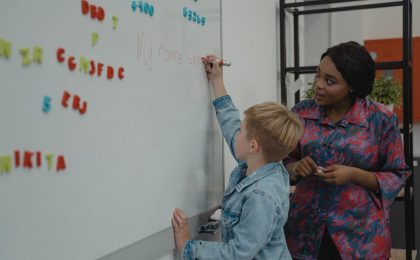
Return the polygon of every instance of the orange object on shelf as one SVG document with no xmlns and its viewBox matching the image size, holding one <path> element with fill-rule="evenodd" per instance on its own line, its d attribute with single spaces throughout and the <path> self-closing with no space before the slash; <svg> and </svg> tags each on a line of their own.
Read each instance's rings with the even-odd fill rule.
<svg viewBox="0 0 420 260">
<path fill-rule="evenodd" d="M 364 43 L 365 47 L 370 51 L 368 52 L 374 52 L 376 55 L 375 62 L 381 62 L 402 61 L 403 52 L 402 45 L 402 38 L 392 38 L 390 39 L 385 39 L 365 40 Z M 420 122 L 420 102 L 413 102 L 416 100 L 420 100 L 420 91 L 419 87 L 420 81 L 420 64 L 417 63 L 420 61 L 420 37 L 413 37 L 412 47 L 413 53 L 412 62 L 412 73 L 413 77 L 412 82 L 413 98 L 412 96 L 413 104 L 413 122 Z M 385 73 L 391 74 L 403 84 L 403 73 L 402 69 L 394 69 L 392 70 L 378 70 L 376 76 L 379 77 Z M 394 110 L 397 114 L 401 123 L 403 119 L 403 111 L 402 107 L 394 107 Z"/>
</svg>

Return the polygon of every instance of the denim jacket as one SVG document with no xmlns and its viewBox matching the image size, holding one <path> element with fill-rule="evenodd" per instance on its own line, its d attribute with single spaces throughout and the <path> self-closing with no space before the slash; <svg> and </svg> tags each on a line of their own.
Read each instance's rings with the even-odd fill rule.
<svg viewBox="0 0 420 260">
<path fill-rule="evenodd" d="M 222 214 L 221 218 L 222 242 L 192 240 L 188 240 L 183 250 L 184 259 L 261 259 L 267 260 L 272 259 L 291 259 L 286 243 L 283 227 L 287 219 L 289 204 L 289 175 L 281 162 L 271 162 L 258 169 L 250 175 L 246 176 L 247 164 L 243 161 L 238 160 L 235 154 L 235 144 L 236 134 L 240 127 L 239 111 L 234 106 L 230 96 L 223 96 L 213 101 L 218 119 L 223 135 L 230 147 L 231 152 L 238 162 L 238 166 L 232 172 L 221 204 Z"/>
</svg>

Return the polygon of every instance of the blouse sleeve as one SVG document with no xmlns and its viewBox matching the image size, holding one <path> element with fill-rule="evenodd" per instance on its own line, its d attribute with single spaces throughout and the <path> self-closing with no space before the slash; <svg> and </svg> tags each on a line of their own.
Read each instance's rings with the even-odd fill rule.
<svg viewBox="0 0 420 260">
<path fill-rule="evenodd" d="M 379 144 L 378 167 L 378 171 L 374 173 L 378 181 L 379 187 L 379 193 L 382 207 L 390 207 L 390 206 L 404 185 L 406 181 L 411 174 L 411 170 L 405 162 L 404 152 L 400 132 L 398 125 L 398 119 L 395 113 L 390 119 L 391 120 L 385 119 L 383 127 L 384 131 Z"/>
</svg>

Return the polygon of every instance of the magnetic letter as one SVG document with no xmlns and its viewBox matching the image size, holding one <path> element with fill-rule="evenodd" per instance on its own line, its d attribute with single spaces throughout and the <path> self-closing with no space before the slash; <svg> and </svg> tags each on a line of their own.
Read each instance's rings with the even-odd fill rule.
<svg viewBox="0 0 420 260">
<path fill-rule="evenodd" d="M 52 159 L 54 158 L 54 154 L 50 153 L 48 154 L 46 154 L 47 164 L 48 171 L 49 170 L 53 169 L 52 168 Z"/>
<path fill-rule="evenodd" d="M 102 7 L 98 7 L 98 11 L 97 16 L 99 21 L 103 21 L 105 17 L 105 12 L 103 8 Z"/>
<path fill-rule="evenodd" d="M 81 115 L 85 114 L 85 113 L 87 109 L 87 103 L 88 102 L 84 101 L 82 106 L 83 107 L 79 108 L 79 112 Z"/>
<path fill-rule="evenodd" d="M 92 20 L 93 19 L 97 18 L 97 7 L 95 5 L 91 5 L 90 8 L 90 12 Z"/>
<path fill-rule="evenodd" d="M 11 156 L 0 156 L 0 174 L 3 173 L 9 173 L 11 169 Z"/>
<path fill-rule="evenodd" d="M 68 66 L 71 71 L 75 70 L 76 66 L 76 63 L 74 62 L 75 58 L 72 56 L 68 58 Z"/>
<path fill-rule="evenodd" d="M 19 150 L 15 150 L 14 154 L 15 158 L 15 166 L 17 169 L 20 165 L 20 152 Z"/>
<path fill-rule="evenodd" d="M 91 37 L 92 42 L 92 46 L 95 46 L 97 42 L 99 37 L 98 33 L 94 32 L 92 32 Z"/>
<path fill-rule="evenodd" d="M 27 151 L 25 151 L 24 156 L 24 158 L 23 167 L 27 168 L 31 168 L 33 167 L 32 163 L 32 159 L 31 159 L 33 155 L 33 152 Z"/>
<path fill-rule="evenodd" d="M 95 63 L 92 59 L 90 62 L 90 69 L 89 73 L 90 75 L 94 75 L 96 71 L 95 67 Z"/>
<path fill-rule="evenodd" d="M 42 152 L 38 151 L 36 153 L 36 166 L 39 168 L 41 165 L 41 153 Z"/>
<path fill-rule="evenodd" d="M 114 69 L 110 66 L 108 66 L 107 69 L 107 77 L 108 79 L 112 79 L 114 75 Z"/>
<path fill-rule="evenodd" d="M 33 61 L 39 64 L 41 64 L 43 61 L 43 51 L 41 47 L 37 46 L 35 46 L 33 50 Z"/>
<path fill-rule="evenodd" d="M 79 60 L 79 71 L 84 71 L 85 74 L 87 74 L 89 69 L 89 60 L 84 57 L 81 56 Z"/>
<path fill-rule="evenodd" d="M 134 1 L 136 0 L 132 1 L 131 7 L 134 13 L 136 11 L 137 5 L 136 1 Z"/>
<path fill-rule="evenodd" d="M 113 29 L 116 30 L 117 28 L 118 21 L 118 17 L 116 16 L 112 16 L 113 24 Z"/>
<path fill-rule="evenodd" d="M 42 107 L 43 112 L 47 112 L 46 113 L 50 111 L 51 110 L 51 106 L 50 101 L 51 103 L 51 98 L 48 96 L 44 96 L 43 101 L 43 109 Z"/>
<path fill-rule="evenodd" d="M 66 166 L 64 157 L 61 154 L 59 157 L 58 155 L 57 162 L 56 171 L 58 171 L 66 169 Z"/>
<path fill-rule="evenodd" d="M 30 52 L 29 48 L 22 48 L 21 50 L 20 48 L 20 53 L 22 56 L 22 64 L 25 65 L 29 65 L 31 63 L 31 59 L 29 58 Z"/>
<path fill-rule="evenodd" d="M 1 38 L 0 39 L 0 57 L 10 58 L 12 46 L 11 42 L 8 41 Z"/>
<path fill-rule="evenodd" d="M 89 4 L 86 0 L 82 0 L 81 2 L 82 14 L 86 15 L 87 14 L 89 13 Z"/>
<path fill-rule="evenodd" d="M 98 68 L 98 76 L 102 76 L 101 75 L 103 68 L 103 64 L 101 63 L 99 63 L 97 64 Z"/>
<path fill-rule="evenodd" d="M 65 107 L 69 107 L 68 106 L 67 102 L 71 96 L 71 94 L 69 92 L 65 91 L 64 92 L 62 98 L 61 104 Z"/>
<path fill-rule="evenodd" d="M 74 95 L 73 98 L 73 106 L 72 104 L 73 109 L 78 110 L 80 106 L 80 97 L 78 95 Z"/>
<path fill-rule="evenodd" d="M 119 79 L 123 79 L 124 77 L 124 68 L 122 67 L 120 67 L 118 71 L 118 75 Z"/>
<path fill-rule="evenodd" d="M 65 57 L 64 59 L 63 55 L 65 52 L 64 48 L 58 48 L 57 51 L 57 60 L 61 63 L 62 63 L 65 61 Z"/>
</svg>

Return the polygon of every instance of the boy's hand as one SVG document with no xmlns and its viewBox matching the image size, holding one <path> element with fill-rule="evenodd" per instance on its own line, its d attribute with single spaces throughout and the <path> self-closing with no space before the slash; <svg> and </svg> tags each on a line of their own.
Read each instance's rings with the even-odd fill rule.
<svg viewBox="0 0 420 260">
<path fill-rule="evenodd" d="M 221 84 L 223 84 L 222 66 L 217 62 L 217 57 L 213 55 L 206 55 L 208 56 L 202 58 L 206 71 L 208 78 L 212 84 L 213 86 Z"/>
<path fill-rule="evenodd" d="M 188 223 L 188 219 L 180 208 L 175 208 L 172 219 L 171 219 L 174 232 L 176 247 L 178 250 L 182 250 L 184 247 L 186 242 L 191 239 Z"/>
</svg>

